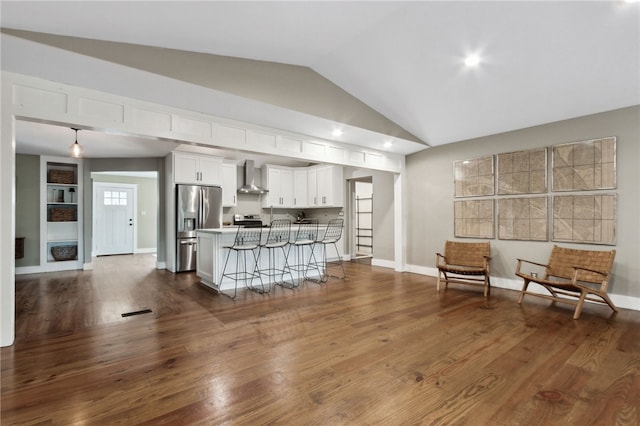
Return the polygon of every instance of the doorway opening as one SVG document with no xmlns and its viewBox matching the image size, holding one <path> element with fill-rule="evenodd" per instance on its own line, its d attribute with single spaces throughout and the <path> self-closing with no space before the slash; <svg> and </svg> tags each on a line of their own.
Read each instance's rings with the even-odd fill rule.
<svg viewBox="0 0 640 426">
<path fill-rule="evenodd" d="M 373 258 L 374 248 L 374 223 L 373 200 L 373 188 L 372 177 L 366 177 L 351 180 L 351 209 L 352 213 L 351 242 L 351 246 L 352 260 L 359 261 L 369 261 Z"/>
<path fill-rule="evenodd" d="M 93 185 L 93 237 L 92 256 L 100 256 L 120 254 L 127 254 L 150 253 L 155 255 L 157 251 L 158 227 L 158 203 L 157 172 L 94 172 L 91 174 Z"/>
</svg>

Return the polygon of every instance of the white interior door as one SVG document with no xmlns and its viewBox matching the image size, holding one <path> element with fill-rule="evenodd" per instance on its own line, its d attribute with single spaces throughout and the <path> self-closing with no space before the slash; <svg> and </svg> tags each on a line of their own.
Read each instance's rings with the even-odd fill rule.
<svg viewBox="0 0 640 426">
<path fill-rule="evenodd" d="M 94 231 L 95 255 L 130 254 L 134 252 L 135 218 L 135 185 L 120 184 L 96 183 L 94 187 L 95 200 L 94 205 Z"/>
</svg>

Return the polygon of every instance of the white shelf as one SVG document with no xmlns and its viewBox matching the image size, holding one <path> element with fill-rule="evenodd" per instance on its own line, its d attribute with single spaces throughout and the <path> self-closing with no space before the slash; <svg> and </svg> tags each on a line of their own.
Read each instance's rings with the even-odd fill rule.
<svg viewBox="0 0 640 426">
<path fill-rule="evenodd" d="M 69 158 L 44 156 L 41 159 L 41 210 L 40 266 L 43 271 L 56 271 L 82 269 L 83 244 L 82 237 L 82 160 Z M 74 246 L 78 249 L 76 259 L 68 260 L 55 260 L 50 249 L 57 246 Z M 62 171 L 70 174 L 60 180 L 69 181 L 74 183 L 61 183 L 49 181 L 52 171 Z M 73 211 L 73 216 L 67 211 L 55 211 L 57 218 L 71 218 L 75 220 L 50 220 L 54 209 L 68 209 Z"/>
</svg>

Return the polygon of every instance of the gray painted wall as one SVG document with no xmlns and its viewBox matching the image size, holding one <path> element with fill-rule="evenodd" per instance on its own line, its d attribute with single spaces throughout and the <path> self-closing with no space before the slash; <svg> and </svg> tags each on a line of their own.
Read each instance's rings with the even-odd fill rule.
<svg viewBox="0 0 640 426">
<path fill-rule="evenodd" d="M 567 120 L 432 148 L 406 157 L 408 218 L 407 263 L 413 265 L 435 267 L 435 253 L 442 250 L 446 239 L 453 239 L 453 203 L 454 197 L 453 174 L 453 161 L 457 160 L 547 146 L 608 136 L 617 136 L 617 242 L 616 247 L 558 243 L 563 246 L 592 250 L 615 248 L 617 250 L 610 293 L 640 297 L 640 198 L 640 105 L 608 112 Z M 513 279 L 517 258 L 546 262 L 554 242 L 507 241 L 492 239 L 492 275 Z"/>
<path fill-rule="evenodd" d="M 34 266 L 40 265 L 40 157 L 35 155 L 26 155 L 16 154 L 16 198 L 15 233 L 16 237 L 25 237 L 25 256 L 21 259 L 16 259 L 15 263 L 15 267 Z"/>
</svg>

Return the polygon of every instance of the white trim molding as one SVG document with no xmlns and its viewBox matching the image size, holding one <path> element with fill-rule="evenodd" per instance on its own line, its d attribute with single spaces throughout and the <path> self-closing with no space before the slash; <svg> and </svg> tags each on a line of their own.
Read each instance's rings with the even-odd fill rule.
<svg viewBox="0 0 640 426">
<path fill-rule="evenodd" d="M 372 258 L 371 263 L 372 266 L 377 266 L 396 270 L 396 262 L 391 260 L 380 259 L 376 258 Z"/>
</svg>

